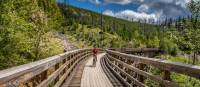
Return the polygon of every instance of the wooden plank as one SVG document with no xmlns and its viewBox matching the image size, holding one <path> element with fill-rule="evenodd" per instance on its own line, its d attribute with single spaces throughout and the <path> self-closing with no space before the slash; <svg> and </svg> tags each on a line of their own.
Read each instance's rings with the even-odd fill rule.
<svg viewBox="0 0 200 87">
<path fill-rule="evenodd" d="M 87 57 L 86 59 L 85 59 L 77 65 L 72 75 L 71 74 L 71 78 L 69 77 L 68 77 L 61 87 L 80 87 L 81 85 L 81 79 L 83 71 L 84 66 L 88 59 Z"/>
<path fill-rule="evenodd" d="M 117 62 L 120 64 L 121 64 L 127 68 L 134 71 L 143 76 L 150 78 L 151 80 L 155 80 L 154 81 L 164 85 L 166 87 L 179 87 L 179 85 L 175 83 L 165 80 L 164 80 L 161 78 L 153 75 L 144 71 L 140 70 L 139 69 L 132 66 L 121 61 L 117 59 L 112 57 L 113 56 L 107 55 L 108 57 Z"/>
<path fill-rule="evenodd" d="M 50 76 L 49 75 L 47 79 L 37 86 L 38 87 L 47 87 L 49 83 L 50 84 L 55 78 L 56 80 L 56 78 L 66 67 L 70 62 L 67 62 L 63 65 L 51 75 Z M 76 63 L 77 63 L 84 57 L 81 58 L 77 60 L 76 61 L 70 68 L 68 71 L 68 72 L 72 72 L 70 71 L 75 67 Z M 60 83 L 59 85 L 57 84 L 56 84 L 56 87 L 59 87 Z M 72 60 L 73 62 L 73 59 Z"/>
<path fill-rule="evenodd" d="M 148 87 L 146 85 L 140 82 L 136 79 L 131 76 L 120 68 L 112 63 L 107 57 L 106 60 L 106 61 L 113 66 L 122 73 L 126 75 L 128 79 L 129 77 L 133 82 L 134 80 L 134 83 L 138 85 L 140 87 Z M 124 81 L 126 81 L 125 78 Z"/>
<path fill-rule="evenodd" d="M 21 76 L 24 74 L 36 71 L 38 72 L 32 73 L 33 74 L 29 77 L 27 78 L 30 78 L 36 75 L 41 73 L 45 70 L 46 70 L 50 67 L 58 63 L 59 61 L 60 63 L 61 57 L 61 56 L 66 55 L 64 54 L 60 54 L 62 55 L 56 55 L 56 56 L 45 59 L 35 62 L 28 64 L 23 65 L 12 68 L 6 70 L 0 71 L 0 84 L 7 82 L 13 79 L 14 78 Z M 37 71 L 37 69 L 40 69 L 40 71 Z M 71 52 L 67 53 L 66 54 L 71 54 L 69 53 Z"/>
<path fill-rule="evenodd" d="M 140 52 L 144 53 L 153 52 L 165 52 L 163 50 L 156 48 L 111 48 L 107 50 L 111 50 L 116 51 L 127 53 L 127 52 L 130 53 L 135 53 Z"/>
<path fill-rule="evenodd" d="M 193 77 L 198 78 L 196 79 L 200 79 L 200 66 L 190 65 L 176 62 L 172 62 L 170 61 L 164 60 L 153 58 L 144 57 L 133 55 L 131 55 L 123 53 L 117 52 L 118 51 L 107 50 L 108 55 L 109 54 L 113 54 L 121 57 L 126 58 L 129 60 L 135 61 L 136 62 L 140 62 L 145 64 L 154 66 L 155 67 L 160 68 L 160 69 L 174 72 L 187 75 Z"/>
<path fill-rule="evenodd" d="M 106 54 L 99 54 L 98 57 L 98 59 L 96 67 L 92 67 L 91 64 L 92 66 L 92 60 L 94 59 L 90 58 L 90 59 L 86 64 L 84 70 L 83 76 L 81 82 L 81 87 L 113 87 L 111 83 L 103 71 L 100 63 L 100 58 L 104 55 Z M 82 81 L 85 80 L 87 81 Z"/>
<path fill-rule="evenodd" d="M 102 68 L 109 79 L 114 87 L 124 87 L 125 86 L 121 81 L 120 83 L 120 79 L 119 81 L 116 76 L 112 71 L 111 69 L 110 71 L 109 65 L 106 63 L 105 58 L 107 56 L 105 56 L 101 59 L 100 63 L 101 61 Z"/>
<path fill-rule="evenodd" d="M 118 79 L 122 82 L 124 83 L 122 84 L 128 87 L 131 85 L 126 81 L 124 80 L 126 79 L 122 79 L 124 78 L 120 76 L 118 72 L 114 71 L 117 69 L 111 65 L 106 59 L 106 56 L 105 59 L 105 63 L 107 66 L 117 78 Z"/>
<path fill-rule="evenodd" d="M 108 63 L 109 62 L 105 61 L 106 56 L 100 61 L 102 62 L 102 66 L 104 66 L 103 70 L 104 68 L 105 71 L 103 72 L 108 72 L 106 74 L 110 80 L 114 87 L 125 87 L 126 85 L 127 84 L 121 81 L 123 80 L 118 78 L 121 78 L 117 75 L 115 74 L 117 74 L 111 67 Z"/>
<path fill-rule="evenodd" d="M 77 62 L 78 63 L 88 56 L 89 55 L 91 54 L 87 54 L 83 56 L 82 56 L 73 64 L 61 78 L 55 85 L 54 87 L 60 87 L 60 86 L 67 77 L 72 71 L 72 69 L 76 67 L 77 66 Z M 83 55 L 82 53 L 81 55 Z M 78 55 L 78 57 L 79 57 L 79 56 Z"/>
<path fill-rule="evenodd" d="M 23 83 L 28 80 L 29 80 L 37 75 L 41 74 L 43 72 L 49 68 L 53 66 L 58 63 L 62 62 L 65 58 L 66 60 L 66 56 L 70 55 L 74 55 L 72 54 L 79 52 L 83 52 L 89 49 L 77 49 L 79 50 L 75 50 L 71 51 L 58 55 L 51 57 L 41 60 L 31 63 L 19 66 L 4 70 L 0 71 L 0 86 L 17 86 L 22 83 Z"/>
</svg>

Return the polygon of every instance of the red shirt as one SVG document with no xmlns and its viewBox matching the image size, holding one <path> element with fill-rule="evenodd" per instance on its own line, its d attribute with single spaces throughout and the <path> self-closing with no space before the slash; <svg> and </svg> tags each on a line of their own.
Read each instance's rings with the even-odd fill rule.
<svg viewBox="0 0 200 87">
<path fill-rule="evenodd" d="M 97 55 L 97 54 L 99 50 L 96 48 L 95 48 L 92 50 L 93 54 Z"/>
</svg>

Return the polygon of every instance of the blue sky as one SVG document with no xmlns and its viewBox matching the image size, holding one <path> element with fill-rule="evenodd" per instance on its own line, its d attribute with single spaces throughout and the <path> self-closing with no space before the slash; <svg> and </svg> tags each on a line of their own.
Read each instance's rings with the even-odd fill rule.
<svg viewBox="0 0 200 87">
<path fill-rule="evenodd" d="M 102 3 L 104 0 L 97 0 L 101 3 L 98 4 L 99 3 L 95 2 L 95 0 L 69 0 L 70 5 L 71 5 L 82 8 L 86 9 L 100 13 L 102 12 L 100 11 L 105 11 L 109 9 L 109 10 L 113 10 L 111 11 L 116 12 L 122 10 L 129 9 L 133 9 L 133 10 L 137 9 L 139 5 L 133 5 L 129 4 L 127 5 L 113 4 Z M 64 0 L 57 0 L 60 2 L 64 2 Z"/>
<path fill-rule="evenodd" d="M 157 21 L 161 20 L 166 17 L 171 18 L 177 18 L 180 16 L 187 16 L 191 14 L 187 8 L 187 2 L 188 4 L 189 0 L 69 0 L 70 4 L 71 5 L 82 8 L 86 9 L 100 13 L 103 12 L 103 14 L 116 17 L 130 20 L 134 20 L 136 21 L 144 19 Z M 65 0 L 59 0 L 59 2 L 63 2 Z"/>
</svg>

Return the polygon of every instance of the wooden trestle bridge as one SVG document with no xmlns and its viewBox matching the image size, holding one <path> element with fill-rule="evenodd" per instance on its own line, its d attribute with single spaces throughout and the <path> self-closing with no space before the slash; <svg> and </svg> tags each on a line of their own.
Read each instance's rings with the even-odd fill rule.
<svg viewBox="0 0 200 87">
<path fill-rule="evenodd" d="M 155 58 L 154 57 L 159 54 L 163 54 L 162 50 L 151 48 L 123 49 L 109 49 L 101 50 L 101 52 L 98 56 L 98 61 L 96 67 L 92 67 L 92 56 L 91 49 L 80 49 L 74 50 L 58 55 L 48 58 L 31 63 L 11 68 L 6 70 L 0 71 L 0 87 L 146 87 L 144 81 L 148 79 L 156 83 L 162 87 L 178 87 L 181 85 L 172 81 L 171 77 L 171 73 L 183 74 L 189 77 L 200 79 L 200 67 L 198 66 L 188 65 Z M 162 75 L 158 76 L 151 73 L 150 70 L 152 67 L 161 70 Z"/>
</svg>

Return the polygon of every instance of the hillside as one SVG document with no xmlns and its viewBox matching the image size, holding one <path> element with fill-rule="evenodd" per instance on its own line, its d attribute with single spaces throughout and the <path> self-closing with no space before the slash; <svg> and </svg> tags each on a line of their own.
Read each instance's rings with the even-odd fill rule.
<svg viewBox="0 0 200 87">
<path fill-rule="evenodd" d="M 146 36 L 151 38 L 152 34 L 153 34 L 159 31 L 158 26 L 154 25 L 146 24 L 144 23 L 132 22 L 121 19 L 119 19 L 112 17 L 104 15 L 103 15 L 93 12 L 83 9 L 78 8 L 71 6 L 69 6 L 69 10 L 65 4 L 63 8 L 63 4 L 59 4 L 60 8 L 61 9 L 66 21 L 66 26 L 73 26 L 76 28 L 81 25 L 85 26 L 92 29 L 95 28 L 97 28 L 101 31 L 98 31 L 104 34 L 102 35 L 103 37 L 105 32 L 106 33 L 116 36 L 116 35 L 123 40 L 124 43 L 129 43 L 130 41 L 130 47 L 141 47 L 139 46 L 145 47 L 157 47 L 153 45 L 151 46 L 150 45 L 146 46 L 146 43 L 142 41 L 138 42 L 140 43 L 131 44 L 134 39 L 140 39 L 141 37 L 136 35 L 142 34 L 142 33 L 149 36 Z M 115 46 L 111 44 L 111 45 L 105 47 L 123 47 L 127 46 L 127 44 L 119 43 L 122 46 Z M 76 29 L 68 29 L 70 30 L 65 30 L 68 31 L 76 31 Z M 156 32 L 149 33 L 147 33 L 151 31 L 155 31 Z M 144 29 L 148 27 L 150 29 L 146 30 L 148 29 Z M 99 45 L 97 44 L 93 43 L 96 45 Z M 78 33 L 77 31 L 76 34 Z M 105 46 L 100 46 L 103 47 Z M 107 37 L 106 35 L 105 37 Z M 142 27 L 143 26 L 145 27 Z M 134 34 L 135 33 L 137 34 Z"/>
<path fill-rule="evenodd" d="M 200 64 L 198 61 L 196 63 L 197 58 L 193 56 L 197 54 L 198 52 L 200 39 L 198 39 L 200 31 L 200 21 L 196 18 L 191 16 L 185 17 L 180 17 L 176 19 L 167 19 L 158 25 L 153 25 L 145 23 L 127 21 L 127 20 L 120 19 L 104 15 L 90 11 L 84 9 L 66 5 L 62 4 L 58 4 L 62 14 L 64 18 L 64 21 L 62 25 L 64 27 L 59 31 L 67 35 L 70 35 L 72 41 L 78 43 L 76 46 L 81 48 L 88 47 L 114 48 L 121 48 L 125 47 L 134 48 L 142 47 L 147 48 L 159 48 L 165 50 L 167 55 L 163 56 L 161 56 L 165 58 L 174 61 L 182 61 L 183 63 L 187 63 L 192 64 L 190 63 Z M 185 54 L 193 57 L 194 58 L 189 59 L 184 56 Z M 171 56 L 169 57 L 168 55 L 172 55 L 172 58 Z M 177 56 L 178 57 L 173 57 L 173 56 Z M 175 59 L 177 58 L 178 60 Z"/>
<path fill-rule="evenodd" d="M 58 3 L 54 0 L 47 1 L 45 0 L 21 0 L 19 1 L 5 0 L 0 3 L 1 12 L 0 17 L 0 27 L 2 31 L 0 33 L 0 69 L 6 68 L 34 61 L 54 55 L 60 53 L 62 53 L 65 47 L 62 46 L 62 40 L 54 34 L 60 33 L 64 34 L 66 38 L 71 43 L 77 47 L 82 48 L 90 48 L 94 47 L 107 48 L 120 48 L 124 47 L 135 48 L 139 47 L 152 48 L 160 48 L 166 50 L 167 53 L 173 55 L 181 54 L 185 53 L 189 55 L 193 53 L 197 53 L 200 47 L 199 45 L 200 21 L 192 17 L 183 18 L 182 17 L 172 23 L 170 20 L 165 22 L 161 25 L 153 25 L 145 23 L 133 22 L 128 21 L 112 17 L 99 14 L 94 12 L 79 8 Z M 191 64 L 191 61 L 187 62 Z"/>
<path fill-rule="evenodd" d="M 63 29 L 62 31 L 66 31 L 68 32 L 78 39 L 80 39 L 86 43 L 92 43 L 87 45 L 92 46 L 94 46 L 108 48 L 117 47 L 115 48 L 126 47 L 132 47 L 130 48 L 137 47 L 160 48 L 161 46 L 161 42 L 163 35 L 163 31 L 162 26 L 148 24 L 146 23 L 133 22 L 108 16 L 99 14 L 94 12 L 79 8 L 71 6 L 67 6 L 62 4 L 58 4 L 65 18 L 65 23 L 68 28 Z M 172 41 L 168 41 L 162 44 L 164 44 L 169 45 L 167 44 L 171 43 L 171 47 L 168 46 L 167 49 L 171 52 L 176 51 L 176 49 L 177 49 Z M 88 33 L 83 31 L 88 30 L 92 29 L 90 30 L 96 30 L 96 33 L 88 32 Z M 105 39 L 110 39 L 108 40 Z"/>
</svg>

